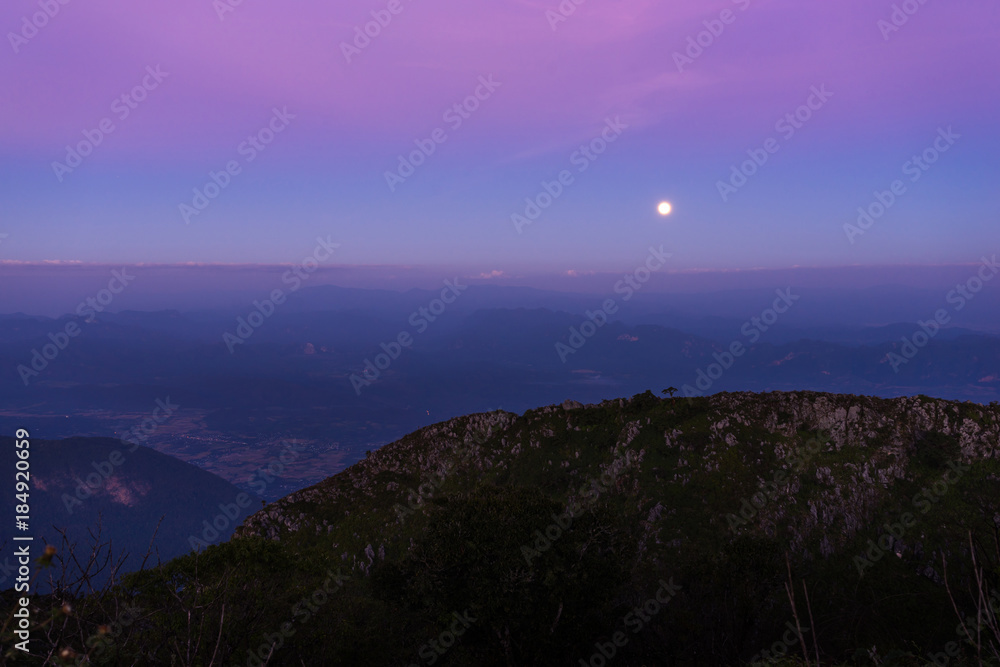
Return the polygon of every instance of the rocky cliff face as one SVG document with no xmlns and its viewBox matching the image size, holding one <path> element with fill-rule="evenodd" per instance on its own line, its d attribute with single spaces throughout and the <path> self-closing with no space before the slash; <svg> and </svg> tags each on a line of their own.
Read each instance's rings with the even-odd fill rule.
<svg viewBox="0 0 1000 667">
<path fill-rule="evenodd" d="M 723 544 L 744 533 L 782 540 L 806 561 L 850 550 L 859 537 L 879 537 L 879 525 L 906 509 L 919 517 L 924 504 L 912 500 L 924 488 L 931 489 L 952 466 L 961 471 L 971 464 L 996 460 L 1000 449 L 1000 408 L 919 397 L 890 399 L 804 392 L 763 394 L 725 393 L 699 399 L 659 399 L 650 393 L 584 407 L 571 401 L 518 415 L 496 412 L 466 416 L 424 428 L 371 454 L 367 459 L 321 483 L 288 496 L 248 518 L 237 534 L 296 540 L 328 536 L 345 554 L 386 549 L 396 536 L 409 538 L 436 499 L 482 482 L 541 486 L 553 497 L 567 504 L 580 495 L 578 489 L 587 479 L 598 479 L 620 461 L 627 461 L 606 492 L 627 506 L 661 556 L 697 539 Z M 895 541 L 894 549 L 923 554 L 926 567 L 935 567 L 922 545 L 932 522 Z M 983 483 L 997 485 L 997 476 L 985 471 Z M 923 502 L 935 509 L 939 498 L 933 493 Z"/>
</svg>

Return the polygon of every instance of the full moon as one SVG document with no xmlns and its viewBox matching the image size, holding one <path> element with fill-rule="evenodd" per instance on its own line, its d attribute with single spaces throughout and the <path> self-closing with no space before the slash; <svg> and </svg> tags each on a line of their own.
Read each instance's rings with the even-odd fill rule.
<svg viewBox="0 0 1000 667">
<path fill-rule="evenodd" d="M 658 205 L 657 209 L 660 215 L 666 216 L 670 214 L 672 210 L 672 205 L 668 202 L 664 201 Z"/>
</svg>

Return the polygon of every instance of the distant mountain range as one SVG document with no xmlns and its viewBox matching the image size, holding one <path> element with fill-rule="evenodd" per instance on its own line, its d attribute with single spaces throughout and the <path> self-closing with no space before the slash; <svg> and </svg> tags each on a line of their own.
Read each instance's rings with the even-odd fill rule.
<svg viewBox="0 0 1000 667">
<path fill-rule="evenodd" d="M 260 493 L 271 500 L 336 472 L 403 434 L 438 420 L 500 407 L 515 411 L 572 398 L 586 403 L 675 385 L 681 394 L 804 389 L 891 397 L 917 394 L 987 403 L 1000 399 L 1000 335 L 993 294 L 985 291 L 958 313 L 936 292 L 906 288 L 778 290 L 792 295 L 792 304 L 779 302 L 774 288 L 687 295 L 644 294 L 599 296 L 480 285 L 461 289 L 445 304 L 438 289 L 398 292 L 325 286 L 303 288 L 272 308 L 263 302 L 216 310 L 100 313 L 92 323 L 74 315 L 58 319 L 12 315 L 0 316 L 0 433 L 27 425 L 50 440 L 73 436 L 118 437 L 146 420 L 158 401 L 168 399 L 182 407 L 143 443 L 204 468 L 247 490 L 256 465 L 267 465 L 292 439 L 303 446 L 298 459 Z M 928 338 L 920 328 L 945 307 L 948 320 Z M 598 313 L 611 298 L 615 307 L 605 324 Z M 60 335 L 70 324 L 80 328 L 72 339 Z"/>
</svg>

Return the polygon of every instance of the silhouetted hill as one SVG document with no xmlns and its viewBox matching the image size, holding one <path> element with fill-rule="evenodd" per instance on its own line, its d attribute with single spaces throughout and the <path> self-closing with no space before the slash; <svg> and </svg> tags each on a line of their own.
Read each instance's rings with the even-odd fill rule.
<svg viewBox="0 0 1000 667">
<path fill-rule="evenodd" d="M 948 658 L 947 664 L 975 664 L 975 650 L 955 626 L 984 613 L 1000 584 L 995 539 L 1000 513 L 1000 407 L 916 397 L 887 400 L 864 396 L 777 392 L 724 394 L 689 400 L 644 394 L 587 405 L 571 401 L 518 414 L 502 411 L 469 415 L 426 427 L 384 447 L 341 473 L 271 504 L 247 519 L 233 540 L 133 577 L 95 602 L 76 601 L 87 623 L 99 623 L 110 601 L 126 598 L 146 612 L 117 640 L 123 664 L 232 663 L 255 665 L 581 665 L 730 665 L 796 663 L 804 647 L 812 664 L 911 665 Z"/>
<path fill-rule="evenodd" d="M 39 555 L 47 542 L 65 551 L 61 530 L 72 543 L 77 543 L 77 557 L 84 561 L 92 543 L 91 534 L 98 534 L 116 559 L 127 556 L 121 574 L 139 568 L 147 551 L 151 549 L 150 564 L 169 560 L 202 545 L 189 539 L 193 536 L 207 544 L 226 540 L 246 515 L 261 508 L 261 499 L 202 469 L 145 447 L 107 438 L 72 438 L 58 441 L 30 440 L 30 530 L 20 534 L 34 537 L 34 552 Z M 15 499 L 12 485 L 0 500 L 0 512 L 6 518 L 0 530 L 0 544 L 7 543 L 0 556 L 0 588 L 10 588 L 13 579 L 8 568 L 12 560 Z M 16 459 L 15 439 L 3 436 L 0 440 L 0 463 L 12 478 Z M 205 521 L 214 525 L 206 535 Z M 96 579 L 103 582 L 107 569 Z"/>
</svg>

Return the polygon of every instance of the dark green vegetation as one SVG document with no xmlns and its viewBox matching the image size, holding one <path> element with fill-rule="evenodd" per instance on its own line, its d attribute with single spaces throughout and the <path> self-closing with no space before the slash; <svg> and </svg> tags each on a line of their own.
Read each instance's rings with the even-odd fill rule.
<svg viewBox="0 0 1000 667">
<path fill-rule="evenodd" d="M 892 400 L 805 393 L 720 394 L 702 399 L 659 398 L 651 393 L 586 407 L 570 402 L 517 415 L 501 412 L 473 415 L 428 427 L 381 449 L 342 473 L 274 503 L 248 519 L 230 542 L 132 576 L 116 587 L 75 600 L 71 616 L 58 615 L 52 627 L 66 629 L 34 644 L 35 652 L 68 646 L 81 654 L 88 638 L 104 647 L 93 659 L 96 664 L 233 665 L 557 665 L 605 664 L 593 655 L 614 652 L 607 665 L 742 665 L 780 653 L 805 664 L 795 617 L 803 629 L 809 662 L 827 664 L 922 665 L 935 653 L 941 664 L 977 664 L 977 648 L 955 631 L 960 619 L 987 609 L 978 638 L 984 663 L 1000 648 L 985 599 L 1000 583 L 1000 408 L 919 397 Z M 96 628 L 114 622 L 129 604 L 142 611 L 104 636 Z M 676 589 L 669 602 L 652 604 L 667 586 Z M 38 601 L 43 609 L 55 609 L 61 599 Z"/>
</svg>

